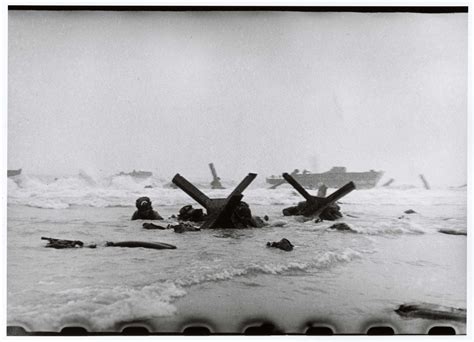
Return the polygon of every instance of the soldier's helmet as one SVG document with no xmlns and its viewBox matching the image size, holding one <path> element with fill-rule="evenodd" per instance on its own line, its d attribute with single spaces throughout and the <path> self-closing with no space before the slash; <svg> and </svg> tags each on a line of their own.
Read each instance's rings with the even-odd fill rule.
<svg viewBox="0 0 474 342">
<path fill-rule="evenodd" d="M 151 209 L 152 207 L 152 203 L 149 197 L 141 197 L 136 200 L 136 205 L 137 209 L 142 210 Z"/>
</svg>

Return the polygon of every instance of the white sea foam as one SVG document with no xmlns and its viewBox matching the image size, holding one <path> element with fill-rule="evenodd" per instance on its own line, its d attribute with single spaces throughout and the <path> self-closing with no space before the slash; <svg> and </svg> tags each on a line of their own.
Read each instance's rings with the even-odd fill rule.
<svg viewBox="0 0 474 342">
<path fill-rule="evenodd" d="M 333 267 L 343 263 L 349 262 L 354 259 L 360 258 L 361 254 L 351 249 L 347 249 L 341 252 L 323 252 L 309 260 L 302 262 L 295 261 L 286 263 L 275 263 L 259 262 L 251 263 L 237 267 L 230 267 L 222 269 L 222 267 L 208 267 L 206 272 L 200 273 L 190 274 L 182 278 L 175 281 L 176 284 L 183 286 L 190 286 L 206 282 L 210 282 L 228 280 L 235 277 L 264 274 L 270 274 L 275 275 L 282 274 L 286 274 L 294 272 L 305 272 L 309 270 Z"/>
<path fill-rule="evenodd" d="M 100 287 L 89 287 L 73 288 L 57 292 L 46 298 L 40 299 L 34 303 L 17 306 L 9 306 L 9 324 L 24 324 L 29 328 L 36 331 L 60 330 L 63 326 L 78 325 L 84 325 L 90 331 L 114 331 L 116 325 L 122 322 L 137 320 L 145 320 L 163 316 L 169 316 L 176 313 L 176 308 L 170 302 L 186 294 L 184 290 L 171 283 L 159 283 L 133 288 L 126 286 Z"/>
</svg>

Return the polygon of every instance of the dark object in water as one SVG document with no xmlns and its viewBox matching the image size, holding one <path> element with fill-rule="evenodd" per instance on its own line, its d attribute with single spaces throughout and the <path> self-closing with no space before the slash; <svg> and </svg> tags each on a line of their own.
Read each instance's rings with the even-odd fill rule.
<svg viewBox="0 0 474 342">
<path fill-rule="evenodd" d="M 11 177 L 16 176 L 21 174 L 22 170 L 21 168 L 17 170 L 7 170 L 7 177 Z"/>
<path fill-rule="evenodd" d="M 222 185 L 220 181 L 220 177 L 218 177 L 213 163 L 210 163 L 209 165 L 213 178 L 213 179 L 210 184 L 212 189 L 225 189 Z"/>
<path fill-rule="evenodd" d="M 367 172 L 346 172 L 346 167 L 334 167 L 330 170 L 323 173 L 297 173 L 292 175 L 304 188 L 315 189 L 322 183 L 331 188 L 339 188 L 350 181 L 354 182 L 354 183 L 358 189 L 366 189 L 375 187 L 379 180 L 380 180 L 384 173 L 383 171 L 378 171 L 371 170 Z M 266 181 L 274 186 L 283 184 L 285 182 L 279 177 L 274 177 L 272 178 L 267 178 Z"/>
<path fill-rule="evenodd" d="M 251 210 L 248 204 L 241 200 L 231 215 L 231 221 L 235 229 L 236 228 L 247 228 L 251 227 L 256 228 L 260 228 L 266 225 L 264 221 L 260 217 L 256 216 L 252 216 Z"/>
<path fill-rule="evenodd" d="M 330 221 L 334 221 L 338 219 L 343 217 L 340 211 L 340 206 L 334 203 L 322 211 L 318 218 L 316 218 L 315 222 L 318 223 L 324 220 Z M 289 207 L 282 210 L 284 216 L 293 216 L 302 215 L 307 205 L 307 202 L 303 201 L 299 202 L 297 206 Z"/>
<path fill-rule="evenodd" d="M 335 220 L 341 217 L 340 208 L 335 202 L 355 189 L 355 184 L 351 181 L 327 197 L 324 198 L 310 195 L 292 176 L 285 172 L 282 177 L 295 188 L 306 200 L 305 202 L 301 202 L 295 207 L 291 207 L 283 209 L 283 215 L 287 216 L 298 215 L 302 215 L 308 217 L 314 217 L 326 220 Z"/>
<path fill-rule="evenodd" d="M 353 218 L 359 218 L 359 216 L 357 216 L 350 214 L 346 214 L 346 216 Z"/>
<path fill-rule="evenodd" d="M 84 243 L 82 241 L 76 240 L 71 240 L 57 239 L 45 237 L 41 237 L 41 240 L 48 240 L 48 244 L 44 247 L 60 249 L 69 248 L 80 248 L 84 247 Z M 96 248 L 96 245 L 92 244 L 94 245 L 89 245 L 85 247 L 92 248 Z"/>
<path fill-rule="evenodd" d="M 240 224 L 236 227 L 236 216 L 240 216 L 241 212 L 240 212 L 242 204 L 241 200 L 243 197 L 242 192 L 247 188 L 257 175 L 250 172 L 233 191 L 227 198 L 218 198 L 212 199 L 208 197 L 183 177 L 177 173 L 171 181 L 206 209 L 207 214 L 203 223 L 200 228 L 202 229 L 207 228 L 242 228 Z M 235 210 L 237 210 L 238 214 L 234 215 Z"/>
<path fill-rule="evenodd" d="M 385 183 L 381 186 L 386 187 L 387 187 L 391 185 L 394 181 L 394 179 L 392 178 L 390 179 Z"/>
<path fill-rule="evenodd" d="M 176 249 L 176 246 L 170 244 L 158 242 L 153 243 L 149 242 L 135 241 L 125 241 L 121 242 L 106 242 L 106 247 L 122 247 L 135 248 L 140 247 L 152 249 Z"/>
<path fill-rule="evenodd" d="M 294 246 L 293 246 L 290 241 L 285 238 L 284 238 L 277 242 L 267 242 L 266 246 L 268 247 L 272 247 L 281 249 L 287 251 L 292 251 Z"/>
<path fill-rule="evenodd" d="M 200 228 L 194 226 L 188 223 L 180 222 L 182 223 L 180 223 L 176 225 L 169 225 L 168 227 L 173 229 L 175 233 L 183 233 L 187 231 L 200 231 Z"/>
<path fill-rule="evenodd" d="M 467 236 L 467 231 L 460 231 L 452 229 L 441 229 L 437 231 L 444 234 L 457 235 L 463 235 Z"/>
<path fill-rule="evenodd" d="M 409 209 L 403 212 L 406 214 L 412 214 L 417 213 L 417 212 L 411 209 Z"/>
<path fill-rule="evenodd" d="M 356 232 L 350 226 L 345 223 L 337 223 L 332 225 L 331 226 L 327 228 L 329 229 L 341 231 L 343 231 Z"/>
<path fill-rule="evenodd" d="M 425 178 L 421 173 L 419 176 L 422 181 L 423 185 L 424 185 L 425 189 L 429 190 L 431 189 L 429 184 Z"/>
<path fill-rule="evenodd" d="M 152 203 L 149 197 L 141 197 L 136 200 L 136 204 L 137 210 L 133 215 L 131 219 L 132 220 L 142 219 L 143 220 L 163 220 L 163 218 L 159 215 L 157 211 L 153 210 Z"/>
<path fill-rule="evenodd" d="M 121 172 L 117 175 L 120 176 L 130 176 L 136 178 L 148 178 L 152 176 L 153 175 L 152 172 L 144 171 L 138 171 L 132 170 L 134 171 L 127 173 Z"/>
<path fill-rule="evenodd" d="M 147 185 L 143 188 L 148 189 L 153 188 L 153 186 L 151 185 Z"/>
<path fill-rule="evenodd" d="M 144 223 L 143 223 L 142 227 L 145 229 L 157 229 L 164 230 L 168 228 L 161 226 L 151 223 L 148 223 L 146 222 Z"/>
<path fill-rule="evenodd" d="M 182 221 L 185 221 L 200 222 L 205 220 L 205 214 L 204 214 L 202 209 L 195 209 L 190 205 L 186 205 L 179 210 L 178 219 Z"/>
<path fill-rule="evenodd" d="M 396 313 L 403 317 L 410 318 L 419 318 L 435 320 L 449 320 L 462 322 L 466 322 L 466 309 L 458 308 L 447 307 L 439 305 L 427 303 L 415 303 L 413 304 L 402 304 L 398 309 L 394 310 Z"/>
<path fill-rule="evenodd" d="M 268 215 L 266 215 L 262 218 L 266 221 L 269 221 L 269 219 Z"/>
</svg>

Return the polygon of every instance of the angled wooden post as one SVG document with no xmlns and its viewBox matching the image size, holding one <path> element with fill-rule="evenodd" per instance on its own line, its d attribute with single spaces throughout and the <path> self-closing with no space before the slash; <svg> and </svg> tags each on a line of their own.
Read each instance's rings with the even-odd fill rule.
<svg viewBox="0 0 474 342">
<path fill-rule="evenodd" d="M 425 175 L 420 174 L 419 176 L 422 181 L 423 185 L 424 185 L 425 189 L 429 190 L 431 189 L 429 184 L 424 176 Z"/>
<path fill-rule="evenodd" d="M 196 187 L 179 174 L 177 174 L 173 177 L 172 182 L 186 193 L 197 202 L 207 209 L 208 205 L 209 205 L 210 199 Z"/>
<path fill-rule="evenodd" d="M 355 185 L 353 182 L 349 182 L 339 189 L 327 197 L 319 197 L 310 195 L 290 174 L 285 173 L 281 176 L 289 183 L 306 199 L 306 204 L 304 209 L 302 213 L 305 216 L 318 216 L 329 206 L 355 189 Z"/>
<path fill-rule="evenodd" d="M 211 188 L 214 189 L 225 189 L 222 185 L 216 171 L 213 163 L 210 163 L 209 165 L 212 175 L 213 179 L 211 182 Z"/>
<path fill-rule="evenodd" d="M 242 193 L 251 183 L 257 175 L 252 173 L 249 173 L 227 198 L 209 198 L 192 184 L 179 174 L 175 175 L 172 181 L 176 185 L 205 208 L 207 212 L 207 216 L 200 228 L 202 229 L 207 228 L 219 228 L 232 227 L 231 216 L 237 206 L 243 197 Z"/>
</svg>

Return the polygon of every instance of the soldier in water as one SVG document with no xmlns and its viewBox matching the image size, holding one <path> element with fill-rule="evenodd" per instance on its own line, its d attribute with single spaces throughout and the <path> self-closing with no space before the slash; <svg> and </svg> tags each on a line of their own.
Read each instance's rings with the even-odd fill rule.
<svg viewBox="0 0 474 342">
<path fill-rule="evenodd" d="M 136 220 L 140 219 L 145 220 L 163 220 L 163 217 L 160 216 L 157 211 L 153 210 L 152 203 L 149 197 L 141 197 L 136 200 L 136 204 L 137 210 L 133 215 L 131 219 L 132 220 Z"/>
</svg>

